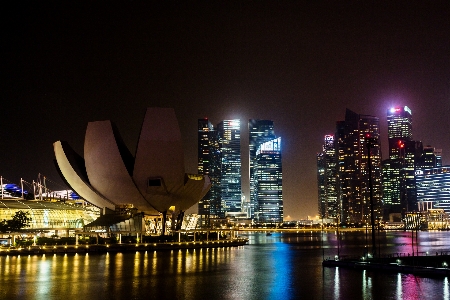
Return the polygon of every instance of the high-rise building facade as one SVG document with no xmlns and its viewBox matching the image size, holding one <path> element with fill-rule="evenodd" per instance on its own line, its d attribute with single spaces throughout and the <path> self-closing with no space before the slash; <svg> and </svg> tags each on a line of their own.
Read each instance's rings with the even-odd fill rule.
<svg viewBox="0 0 450 300">
<path fill-rule="evenodd" d="M 211 183 L 211 188 L 203 198 L 198 202 L 198 212 L 201 224 L 208 226 L 210 223 L 210 218 L 218 218 L 221 214 L 220 180 L 220 157 L 219 152 L 217 132 L 214 127 L 208 119 L 198 119 L 198 174 L 207 175 L 209 176 Z"/>
<path fill-rule="evenodd" d="M 423 146 L 422 142 L 417 142 L 417 156 L 415 162 L 416 160 L 416 170 L 418 169 L 422 169 L 440 167 L 442 166 L 442 149 L 436 149 L 433 147 L 429 145 L 425 146 Z"/>
<path fill-rule="evenodd" d="M 417 197 L 419 210 L 438 209 L 443 209 L 448 214 L 450 214 L 450 166 L 441 166 L 443 167 L 438 167 L 419 170 L 416 171 L 417 191 Z"/>
<path fill-rule="evenodd" d="M 416 142 L 412 140 L 412 111 L 406 106 L 402 107 L 395 107 L 391 108 L 387 111 L 388 131 L 389 158 L 383 161 L 383 192 L 384 212 L 386 219 L 388 214 L 395 213 L 403 213 L 407 211 L 412 211 L 417 208 L 416 203 L 415 163 L 417 151 Z"/>
<path fill-rule="evenodd" d="M 250 119 L 248 124 L 249 136 L 249 178 L 250 190 L 249 209 L 248 214 L 251 219 L 254 219 L 257 208 L 258 203 L 257 199 L 256 184 L 255 176 L 256 154 L 259 146 L 264 143 L 275 139 L 274 128 L 274 123 L 270 120 L 266 120 Z"/>
<path fill-rule="evenodd" d="M 389 158 L 393 159 L 401 156 L 399 153 L 400 149 L 399 142 L 412 141 L 412 113 L 410 109 L 406 106 L 402 107 L 396 107 L 390 108 L 387 112 L 388 132 L 389 154 Z"/>
<path fill-rule="evenodd" d="M 361 115 L 347 109 L 344 121 L 337 122 L 336 139 L 336 148 L 338 160 L 338 201 L 341 205 L 341 222 L 350 224 L 359 223 L 370 223 L 371 219 L 371 199 L 374 204 L 374 213 L 377 218 L 381 215 L 381 155 L 379 121 L 378 117 L 367 115 Z M 369 141 L 371 147 L 366 147 Z"/>
<path fill-rule="evenodd" d="M 220 156 L 220 179 L 221 211 L 219 216 L 223 218 L 229 213 L 236 213 L 242 211 L 242 199 L 241 176 L 241 147 L 240 124 L 240 119 L 235 119 L 233 120 L 225 120 L 217 125 L 218 141 Z"/>
<path fill-rule="evenodd" d="M 255 176 L 254 175 L 256 198 L 258 203 L 256 215 L 259 222 L 279 223 L 283 221 L 283 208 L 282 185 L 282 168 L 281 145 L 281 138 L 276 138 L 272 140 L 262 143 L 257 149 L 255 155 L 256 157 L 254 166 Z"/>
<path fill-rule="evenodd" d="M 322 152 L 317 154 L 317 173 L 319 202 L 318 203 L 319 217 L 327 219 L 337 219 L 340 212 L 340 207 L 337 196 L 337 159 L 334 135 L 325 135 Z"/>
<path fill-rule="evenodd" d="M 268 222 L 283 222 L 282 176 L 281 147 L 281 138 L 275 138 L 272 120 L 249 120 L 249 161 L 250 167 L 249 178 L 251 197 L 251 201 L 246 202 L 242 194 L 241 141 L 240 119 L 224 120 L 214 127 L 207 119 L 198 119 L 198 173 L 208 175 L 212 185 L 210 191 L 198 204 L 198 212 L 201 218 L 201 224 L 207 226 L 211 224 L 211 218 L 245 218 L 267 223 Z"/>
</svg>

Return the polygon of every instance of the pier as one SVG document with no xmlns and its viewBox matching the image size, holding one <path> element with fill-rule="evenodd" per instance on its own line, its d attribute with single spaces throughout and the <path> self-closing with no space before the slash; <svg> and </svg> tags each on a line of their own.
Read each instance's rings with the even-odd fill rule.
<svg viewBox="0 0 450 300">
<path fill-rule="evenodd" d="M 450 256 L 447 251 L 445 252 L 436 252 L 434 256 L 427 253 L 421 253 L 417 255 L 411 255 L 403 253 L 396 253 L 378 258 L 337 257 L 325 259 L 322 264 L 323 267 L 339 267 L 348 269 L 363 270 L 382 272 L 392 272 L 409 274 L 427 276 L 450 276 L 450 270 L 449 266 L 450 262 Z"/>
</svg>

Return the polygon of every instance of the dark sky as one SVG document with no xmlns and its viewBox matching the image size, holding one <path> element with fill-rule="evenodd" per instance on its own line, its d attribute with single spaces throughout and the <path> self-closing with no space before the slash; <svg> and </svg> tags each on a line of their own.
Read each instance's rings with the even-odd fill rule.
<svg viewBox="0 0 450 300">
<path fill-rule="evenodd" d="M 77 1 L 33 1 L 3 6 L 0 15 L 1 33 L 0 52 L 1 72 L 0 141 L 1 145 L 0 174 L 8 181 L 19 183 L 21 177 L 30 182 L 41 173 L 56 183 L 62 183 L 53 164 L 53 142 L 64 139 L 82 155 L 85 129 L 89 121 L 110 119 L 116 123 L 127 145 L 134 152 L 146 107 L 173 107 L 178 117 L 185 145 L 186 171 L 196 173 L 197 147 L 197 119 L 207 117 L 215 124 L 225 119 L 240 118 L 244 125 L 242 134 L 245 142 L 248 135 L 246 125 L 249 118 L 272 119 L 275 123 L 276 134 L 282 137 L 285 217 L 298 219 L 317 215 L 316 153 L 320 151 L 324 134 L 334 134 L 336 120 L 343 120 L 346 107 L 356 112 L 380 117 L 384 159 L 387 155 L 386 112 L 391 105 L 409 105 L 413 114 L 413 138 L 443 149 L 444 164 L 450 164 L 450 6 L 443 1 L 425 1 L 413 6 L 411 1 L 398 2 L 392 1 L 153 1 L 142 2 Z"/>
</svg>

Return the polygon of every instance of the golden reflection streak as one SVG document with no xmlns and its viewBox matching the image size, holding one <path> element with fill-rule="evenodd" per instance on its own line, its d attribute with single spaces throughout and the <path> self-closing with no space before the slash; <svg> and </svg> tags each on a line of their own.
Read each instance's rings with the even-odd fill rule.
<svg viewBox="0 0 450 300">
<path fill-rule="evenodd" d="M 87 253 L 85 254 L 84 265 L 86 269 L 87 269 L 87 268 L 89 265 L 89 254 Z"/>
<path fill-rule="evenodd" d="M 52 273 L 56 273 L 56 269 L 58 265 L 57 262 L 57 257 L 56 253 L 54 254 L 53 254 L 51 266 L 52 266 Z"/>
<path fill-rule="evenodd" d="M 146 276 L 148 275 L 148 262 L 149 260 L 148 255 L 148 251 L 145 251 L 144 255 L 143 264 L 143 275 Z"/>
<path fill-rule="evenodd" d="M 73 279 L 76 281 L 78 281 L 80 277 L 82 272 L 80 270 L 80 257 L 77 252 L 73 258 L 72 257 L 73 261 Z"/>
<path fill-rule="evenodd" d="M 180 250 L 182 249 L 178 250 L 177 261 L 177 274 L 182 274 L 184 269 L 185 262 L 183 258 L 184 256 L 184 254 L 182 250 Z"/>
<path fill-rule="evenodd" d="M 152 275 L 156 275 L 158 274 L 157 263 L 157 254 L 155 250 L 154 250 L 152 254 Z"/>
<path fill-rule="evenodd" d="M 6 276 L 10 274 L 10 270 L 12 271 L 10 266 L 10 262 L 11 258 L 8 254 L 5 258 L 5 264 L 3 264 L 2 263 L 0 271 L 1 269 L 0 275 L 4 275 Z"/>
<path fill-rule="evenodd" d="M 63 273 L 64 274 L 68 274 L 68 257 L 66 252 L 63 257 L 62 267 Z M 67 275 L 63 277 L 65 280 L 67 276 L 68 278 L 68 275 Z"/>
<path fill-rule="evenodd" d="M 109 277 L 109 270 L 110 260 L 111 258 L 109 253 L 106 253 L 105 260 L 104 273 L 104 277 L 107 278 Z"/>
<path fill-rule="evenodd" d="M 122 278 L 123 276 L 123 260 L 124 258 L 122 253 L 116 253 L 115 256 L 114 264 L 113 265 L 114 271 L 114 276 L 117 278 Z M 115 287 L 115 291 L 116 289 L 119 294 L 122 289 L 122 285 L 123 281 L 122 280 L 116 281 Z"/>
<path fill-rule="evenodd" d="M 140 273 L 140 266 L 141 268 L 140 261 L 140 257 L 141 255 L 139 251 L 136 251 L 134 258 L 133 272 L 134 276 L 135 277 L 139 277 Z M 136 288 L 137 281 L 134 281 L 133 284 L 133 288 Z"/>
</svg>

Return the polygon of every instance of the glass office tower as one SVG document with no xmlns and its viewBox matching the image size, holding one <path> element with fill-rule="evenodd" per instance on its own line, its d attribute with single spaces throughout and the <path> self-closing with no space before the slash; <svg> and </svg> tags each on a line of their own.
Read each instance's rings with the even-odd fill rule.
<svg viewBox="0 0 450 300">
<path fill-rule="evenodd" d="M 262 223 L 278 223 L 283 221 L 283 209 L 282 186 L 282 173 L 281 138 L 277 138 L 264 143 L 259 146 L 256 152 L 256 162 L 254 166 L 255 172 L 255 189 L 258 203 L 256 215 L 257 215 L 257 220 Z"/>
<path fill-rule="evenodd" d="M 333 135 L 326 135 L 324 139 L 323 151 L 317 154 L 317 166 L 319 203 L 318 201 L 319 216 L 320 218 L 331 219 L 337 219 L 340 209 L 337 196 L 337 160 L 335 143 Z"/>
<path fill-rule="evenodd" d="M 383 184 L 384 188 L 383 201 L 385 204 L 385 218 L 392 213 L 403 213 L 407 211 L 417 210 L 416 199 L 415 167 L 416 153 L 417 153 L 416 142 L 412 140 L 412 111 L 406 106 L 403 107 L 395 107 L 391 108 L 387 111 L 389 154 L 389 158 L 383 162 Z"/>
<path fill-rule="evenodd" d="M 207 175 L 209 176 L 211 183 L 211 188 L 203 198 L 198 202 L 198 212 L 202 226 L 209 226 L 210 222 L 210 218 L 218 218 L 221 213 L 220 181 L 220 159 L 218 142 L 217 131 L 207 118 L 198 120 L 198 174 Z"/>
<path fill-rule="evenodd" d="M 393 159 L 399 157 L 399 153 L 400 149 L 399 146 L 399 142 L 412 141 L 412 113 L 410 109 L 406 106 L 402 107 L 396 107 L 390 108 L 387 112 L 388 132 L 389 154 L 389 158 Z"/>
<path fill-rule="evenodd" d="M 274 128 L 273 121 L 269 120 L 250 119 L 248 124 L 249 136 L 249 182 L 250 186 L 249 213 L 249 218 L 254 219 L 255 215 L 255 211 L 257 211 L 257 199 L 256 186 L 255 175 L 256 153 L 259 146 L 264 143 L 275 139 Z"/>
<path fill-rule="evenodd" d="M 222 218 L 226 216 L 229 212 L 233 213 L 242 211 L 242 200 L 241 177 L 241 153 L 240 146 L 241 142 L 240 133 L 240 119 L 235 119 L 233 120 L 225 120 L 217 125 L 218 140 L 220 168 L 220 176 L 219 183 L 221 199 L 221 210 L 219 216 Z"/>
</svg>

